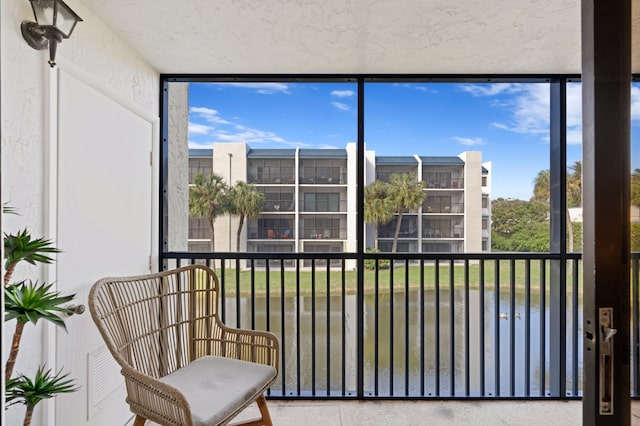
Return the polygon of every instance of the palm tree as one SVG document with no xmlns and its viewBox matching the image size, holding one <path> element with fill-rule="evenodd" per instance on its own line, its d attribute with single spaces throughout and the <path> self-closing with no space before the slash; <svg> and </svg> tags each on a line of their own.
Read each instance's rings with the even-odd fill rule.
<svg viewBox="0 0 640 426">
<path fill-rule="evenodd" d="M 578 207 L 582 205 L 582 165 L 581 161 L 576 161 L 573 165 L 569 167 L 571 172 L 567 174 L 567 207 Z"/>
<path fill-rule="evenodd" d="M 261 192 L 253 185 L 239 180 L 229 191 L 229 214 L 240 216 L 236 239 L 236 250 L 239 251 L 240 247 L 241 232 L 246 218 L 252 218 L 260 216 L 265 200 L 265 195 Z"/>
<path fill-rule="evenodd" d="M 574 252 L 574 240 L 573 225 L 570 214 L 569 207 L 577 207 L 582 205 L 582 165 L 581 161 L 577 161 L 569 167 L 570 171 L 567 175 L 566 184 L 566 216 L 567 228 L 568 252 Z M 534 191 L 533 200 L 540 201 L 549 204 L 550 200 L 550 173 L 548 168 L 539 172 L 534 181 Z"/>
<path fill-rule="evenodd" d="M 61 393 L 70 393 L 78 390 L 73 380 L 67 378 L 69 374 L 64 374 L 60 371 L 52 376 L 52 369 L 45 370 L 46 366 L 40 366 L 37 371 L 33 380 L 24 375 L 6 381 L 6 401 L 8 406 L 19 403 L 23 403 L 26 407 L 25 418 L 24 416 L 23 426 L 29 426 L 31 423 L 33 412 L 36 405 L 43 400 L 52 398 Z"/>
<path fill-rule="evenodd" d="M 378 230 L 379 224 L 384 224 L 389 222 L 393 217 L 394 211 L 389 194 L 390 188 L 388 184 L 382 181 L 375 181 L 365 188 L 364 222 L 374 224 L 374 249 L 378 251 Z"/>
<path fill-rule="evenodd" d="M 392 252 L 396 252 L 398 239 L 401 227 L 403 213 L 418 210 L 424 201 L 426 196 L 423 182 L 417 181 L 414 174 L 406 173 L 393 175 L 389 184 L 390 188 L 389 195 L 394 210 L 398 215 L 392 248 Z"/>
<path fill-rule="evenodd" d="M 539 171 L 534 181 L 533 200 L 543 202 L 548 204 L 550 201 L 550 173 L 549 169 Z"/>
<path fill-rule="evenodd" d="M 228 211 L 228 200 L 227 195 L 228 187 L 223 178 L 215 173 L 206 176 L 203 174 L 199 174 L 194 177 L 194 185 L 189 187 L 189 212 L 192 217 L 203 218 L 208 221 L 210 232 L 210 251 L 215 252 L 215 231 L 214 224 L 217 217 Z"/>
<path fill-rule="evenodd" d="M 30 283 L 26 285 L 25 281 L 5 287 L 5 321 L 17 320 L 10 351 L 5 368 L 5 381 L 10 380 L 17 357 L 24 328 L 27 322 L 35 324 L 41 319 L 49 321 L 67 331 L 65 324 L 57 313 L 69 314 L 70 310 L 62 306 L 72 300 L 76 295 L 62 296 L 59 292 L 51 290 L 52 284 L 46 284 Z"/>
</svg>

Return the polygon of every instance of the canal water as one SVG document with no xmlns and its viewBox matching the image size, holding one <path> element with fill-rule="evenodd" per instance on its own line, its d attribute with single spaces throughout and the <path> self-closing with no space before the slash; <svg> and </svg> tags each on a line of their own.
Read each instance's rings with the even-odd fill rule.
<svg viewBox="0 0 640 426">
<path fill-rule="evenodd" d="M 548 294 L 544 294 L 542 310 L 540 291 L 532 292 L 528 304 L 523 290 L 516 291 L 512 301 L 509 290 L 501 291 L 497 308 L 495 291 L 454 289 L 453 296 L 448 289 L 379 294 L 366 294 L 364 298 L 364 340 L 363 365 L 365 396 L 425 396 L 429 397 L 500 396 L 540 396 L 549 394 L 550 330 L 559 324 L 550 324 Z M 282 355 L 279 379 L 272 388 L 274 395 L 354 396 L 357 385 L 357 308 L 355 295 L 323 297 L 286 297 L 256 298 L 253 315 L 251 298 L 241 297 L 239 307 L 234 297 L 225 301 L 225 316 L 227 325 L 271 330 L 279 337 Z M 573 313 L 569 305 L 567 311 L 566 378 L 567 394 L 581 393 L 581 360 L 574 372 L 574 359 L 582 360 L 581 344 L 576 345 L 578 353 L 573 353 L 574 339 L 581 334 L 582 311 L 577 312 L 577 335 L 574 335 Z"/>
</svg>

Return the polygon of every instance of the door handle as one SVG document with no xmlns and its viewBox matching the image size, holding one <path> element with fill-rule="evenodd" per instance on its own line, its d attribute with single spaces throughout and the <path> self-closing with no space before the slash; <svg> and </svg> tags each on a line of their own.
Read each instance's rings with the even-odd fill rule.
<svg viewBox="0 0 640 426">
<path fill-rule="evenodd" d="M 75 314 L 80 315 L 84 313 L 86 308 L 85 309 L 85 305 L 79 304 L 80 305 L 71 304 L 64 307 L 66 308 L 68 317 L 69 316 L 71 316 Z"/>
<path fill-rule="evenodd" d="M 613 308 L 599 308 L 599 355 L 600 359 L 599 366 L 600 373 L 599 394 L 600 399 L 599 410 L 600 415 L 613 415 L 614 379 L 614 337 L 618 330 L 613 327 Z"/>
</svg>

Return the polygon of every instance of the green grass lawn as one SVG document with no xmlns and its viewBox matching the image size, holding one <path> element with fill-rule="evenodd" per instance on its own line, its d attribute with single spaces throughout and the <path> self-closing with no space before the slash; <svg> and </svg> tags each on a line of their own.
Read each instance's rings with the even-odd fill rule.
<svg viewBox="0 0 640 426">
<path fill-rule="evenodd" d="M 295 270 L 285 270 L 283 275 L 279 269 L 270 271 L 268 275 L 264 270 L 255 270 L 253 274 L 255 281 L 254 291 L 256 295 L 266 295 L 268 285 L 268 294 L 280 295 L 283 290 L 285 295 L 292 296 L 299 292 L 300 296 L 314 293 L 318 296 L 326 295 L 328 287 L 330 294 L 336 295 L 342 293 L 342 270 L 333 268 L 327 276 L 326 268 L 317 268 L 314 274 L 309 270 L 301 270 L 297 278 Z M 419 265 L 409 266 L 408 273 L 403 265 L 393 269 L 393 286 L 390 269 L 379 269 L 377 280 L 378 292 L 389 293 L 393 287 L 393 291 L 416 290 L 421 289 L 421 273 Z M 463 264 L 455 264 L 452 269 L 448 262 L 440 264 L 438 271 L 440 289 L 449 290 L 451 280 L 455 288 L 464 288 L 467 273 Z M 539 292 L 541 272 L 539 260 L 532 260 L 530 264 L 529 278 L 532 291 Z M 506 289 L 510 287 L 512 271 L 510 261 L 500 261 L 499 270 L 500 287 Z M 525 260 L 516 260 L 513 273 L 515 288 L 525 289 Z M 495 261 L 491 260 L 484 263 L 484 278 L 485 290 L 494 289 L 495 277 Z M 436 267 L 431 264 L 423 266 L 424 288 L 433 290 L 436 286 Z M 226 296 L 236 295 L 236 269 L 226 269 L 224 283 Z M 238 274 L 240 294 L 250 296 L 252 271 L 242 270 Z M 344 290 L 346 294 L 355 294 L 357 287 L 357 271 L 344 271 Z M 480 289 L 480 264 L 469 264 L 468 273 L 469 289 Z M 376 271 L 365 270 L 364 277 L 365 294 L 372 294 L 376 288 Z M 550 261 L 546 261 L 546 280 L 548 286 L 550 270 Z"/>
</svg>

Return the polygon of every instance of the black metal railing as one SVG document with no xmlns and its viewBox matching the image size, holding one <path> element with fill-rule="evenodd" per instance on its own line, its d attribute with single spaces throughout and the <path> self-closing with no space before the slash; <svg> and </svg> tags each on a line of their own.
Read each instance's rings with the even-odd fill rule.
<svg viewBox="0 0 640 426">
<path fill-rule="evenodd" d="M 284 398 L 431 398 L 442 399 L 475 398 L 576 398 L 582 395 L 582 254 L 516 253 L 470 254 L 460 253 L 366 253 L 360 257 L 354 253 L 164 253 L 164 267 L 169 268 L 190 263 L 204 263 L 214 267 L 221 281 L 221 318 L 230 326 L 270 330 L 279 336 L 282 353 L 278 379 L 269 392 L 270 396 Z M 640 352 L 638 253 L 632 256 L 632 395 L 640 395 L 639 366 Z M 357 264 L 362 264 L 363 281 L 357 278 Z"/>
</svg>

